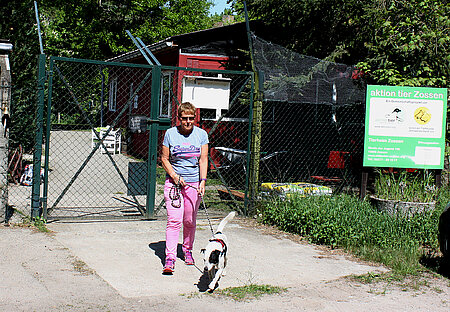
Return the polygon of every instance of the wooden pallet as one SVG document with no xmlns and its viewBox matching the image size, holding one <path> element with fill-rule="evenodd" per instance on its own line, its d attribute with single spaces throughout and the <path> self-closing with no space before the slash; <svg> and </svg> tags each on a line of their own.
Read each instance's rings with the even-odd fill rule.
<svg viewBox="0 0 450 312">
<path fill-rule="evenodd" d="M 219 196 L 221 199 L 228 200 L 233 200 L 237 199 L 240 200 L 244 200 L 245 194 L 242 192 L 230 189 L 229 191 L 226 189 L 218 189 Z"/>
</svg>

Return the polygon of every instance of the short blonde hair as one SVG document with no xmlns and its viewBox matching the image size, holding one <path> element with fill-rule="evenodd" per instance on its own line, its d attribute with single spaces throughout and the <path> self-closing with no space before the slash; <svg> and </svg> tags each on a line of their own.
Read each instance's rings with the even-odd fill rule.
<svg viewBox="0 0 450 312">
<path fill-rule="evenodd" d="M 184 113 L 187 114 L 191 114 L 195 116 L 196 114 L 196 108 L 192 103 L 188 102 L 183 102 L 178 108 L 178 117 L 182 117 L 180 116 Z"/>
</svg>

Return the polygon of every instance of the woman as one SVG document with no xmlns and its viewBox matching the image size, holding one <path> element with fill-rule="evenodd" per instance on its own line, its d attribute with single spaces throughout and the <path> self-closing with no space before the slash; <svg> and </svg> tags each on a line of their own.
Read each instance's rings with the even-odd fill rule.
<svg viewBox="0 0 450 312">
<path fill-rule="evenodd" d="M 199 195 L 204 196 L 207 173 L 208 155 L 208 137 L 206 131 L 194 125 L 196 108 L 193 104 L 186 102 L 179 105 L 178 116 L 181 125 L 167 129 L 163 142 L 161 159 L 162 165 L 166 172 L 166 178 L 164 192 L 168 218 L 166 229 L 166 258 L 163 273 L 169 274 L 174 271 L 178 240 L 180 229 L 183 224 L 183 243 L 182 247 L 186 265 L 193 265 L 192 249 L 195 236 L 197 211 L 201 200 Z"/>
</svg>

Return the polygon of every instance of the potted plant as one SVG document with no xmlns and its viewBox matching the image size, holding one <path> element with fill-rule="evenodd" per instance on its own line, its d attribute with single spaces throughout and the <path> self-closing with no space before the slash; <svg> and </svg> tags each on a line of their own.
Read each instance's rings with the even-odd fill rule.
<svg viewBox="0 0 450 312">
<path fill-rule="evenodd" d="M 371 199 L 376 207 L 379 211 L 384 211 L 390 214 L 400 214 L 405 216 L 409 216 L 415 213 L 431 210 L 435 208 L 437 193 L 437 188 L 435 184 L 435 180 L 433 174 L 427 170 L 415 170 L 413 173 L 403 169 L 398 172 L 390 172 L 378 169 L 376 171 L 377 175 L 375 182 L 374 194 Z"/>
</svg>

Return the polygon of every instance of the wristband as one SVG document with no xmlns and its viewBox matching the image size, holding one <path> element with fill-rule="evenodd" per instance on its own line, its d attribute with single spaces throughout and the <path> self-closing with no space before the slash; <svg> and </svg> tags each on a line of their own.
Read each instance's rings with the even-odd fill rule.
<svg viewBox="0 0 450 312">
<path fill-rule="evenodd" d="M 206 183 L 207 179 L 206 178 L 202 178 L 202 179 L 199 180 L 201 181 L 205 181 Z"/>
</svg>

